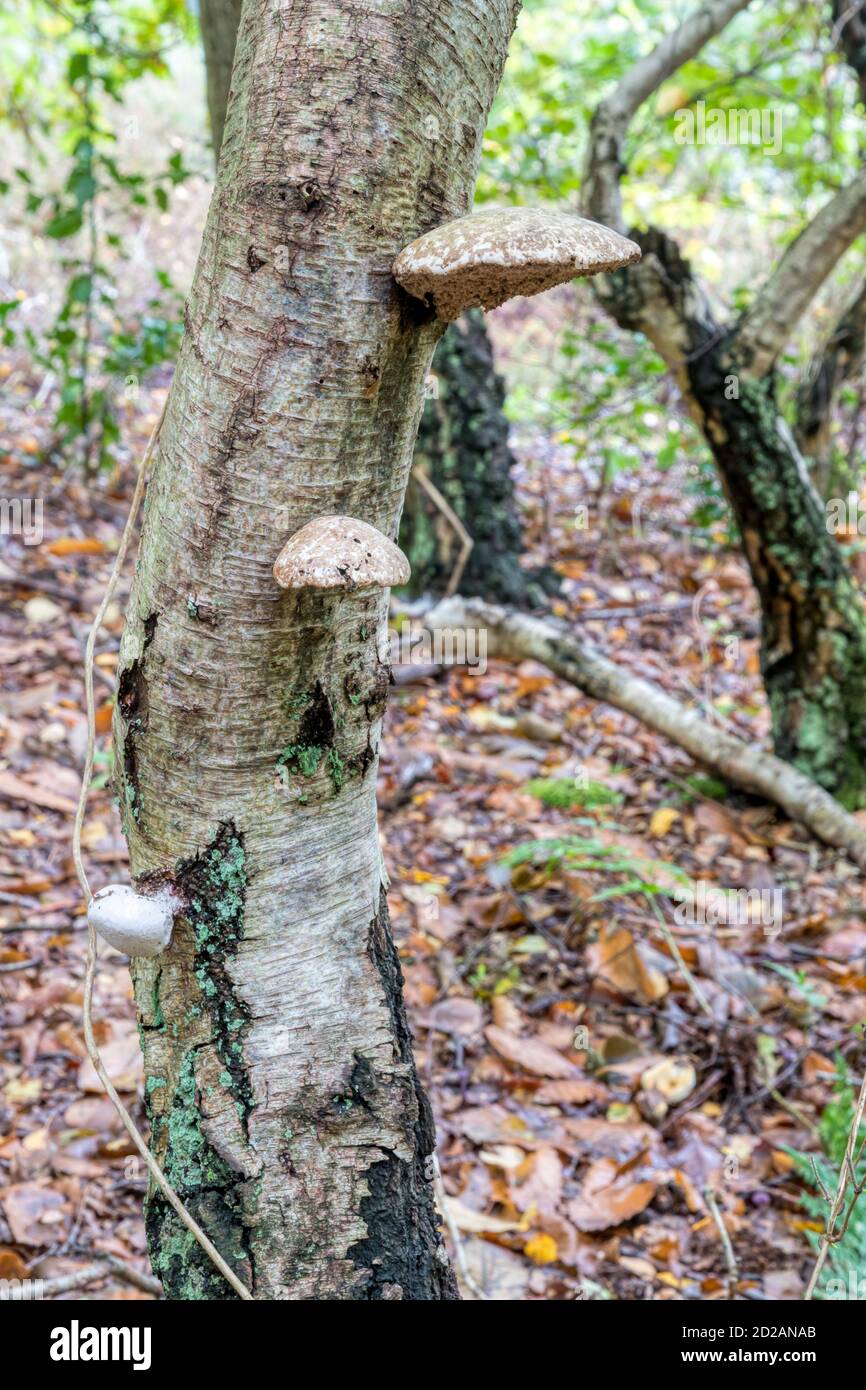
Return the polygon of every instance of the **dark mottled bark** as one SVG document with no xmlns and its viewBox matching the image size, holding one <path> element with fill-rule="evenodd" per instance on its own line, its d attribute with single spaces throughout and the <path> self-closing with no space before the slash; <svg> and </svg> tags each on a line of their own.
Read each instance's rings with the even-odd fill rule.
<svg viewBox="0 0 866 1390">
<path fill-rule="evenodd" d="M 630 233 L 643 247 L 641 263 L 595 282 L 596 294 L 621 326 L 648 335 L 676 379 L 690 411 L 712 451 L 743 536 L 744 548 L 762 606 L 764 679 L 772 713 L 776 749 L 848 804 L 860 803 L 866 791 L 866 625 L 861 604 L 791 432 L 778 409 L 774 374 L 777 358 L 832 268 L 866 227 L 866 175 L 861 169 L 829 199 L 786 249 L 745 313 L 728 324 L 717 323 L 702 287 L 668 235 L 656 228 Z M 626 136 L 635 113 L 677 69 L 744 9 L 749 0 L 706 0 L 632 67 L 596 110 L 591 125 L 584 188 L 586 215 L 624 230 L 621 191 Z M 846 55 L 857 73 L 861 48 L 855 29 L 848 28 Z"/>
<path fill-rule="evenodd" d="M 473 309 L 447 330 L 435 352 L 430 390 L 419 431 L 414 458 L 459 517 L 474 543 L 460 582 L 461 591 L 518 605 L 536 603 L 557 586 L 553 572 L 531 573 L 520 567 L 522 539 L 512 476 L 515 460 L 509 445 L 503 385 L 495 370 L 491 343 L 480 311 Z M 460 555 L 460 537 L 417 481 L 411 481 L 400 529 L 400 544 L 412 563 L 412 592 L 442 593 Z"/>
<path fill-rule="evenodd" d="M 243 0 L 201 0 L 200 19 L 206 70 L 207 99 L 215 158 L 219 156 L 225 122 L 237 32 Z"/>
<path fill-rule="evenodd" d="M 605 304 L 623 327 L 644 329 L 651 318 L 668 361 L 679 361 L 679 383 L 713 454 L 739 529 L 762 611 L 762 672 L 773 719 L 775 749 L 849 806 L 866 800 L 866 625 L 862 605 L 795 442 L 779 411 L 773 372 L 756 379 L 740 355 L 737 328 L 723 329 L 714 321 L 687 264 L 670 237 L 654 230 L 633 234 L 645 251 L 641 268 L 611 276 L 604 291 Z"/>
<path fill-rule="evenodd" d="M 832 0 L 833 33 L 840 51 L 857 78 L 861 101 L 866 105 L 866 15 L 861 4 L 857 4 L 855 0 Z"/>
</svg>

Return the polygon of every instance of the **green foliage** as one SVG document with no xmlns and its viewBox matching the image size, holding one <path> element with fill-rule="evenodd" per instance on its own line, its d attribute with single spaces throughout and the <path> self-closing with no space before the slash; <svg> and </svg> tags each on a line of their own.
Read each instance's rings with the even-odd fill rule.
<svg viewBox="0 0 866 1390">
<path fill-rule="evenodd" d="M 768 268 L 832 193 L 859 170 L 861 157 L 857 83 L 833 46 L 827 6 L 803 6 L 800 0 L 783 0 L 771 6 L 750 7 L 736 17 L 637 111 L 624 151 L 626 171 L 622 186 L 626 224 L 672 231 L 719 306 L 720 320 L 745 310 Z M 682 21 L 681 11 L 656 0 L 526 0 L 487 130 L 477 195 L 480 200 L 549 203 L 578 210 L 590 119 L 599 103 L 634 64 Z M 581 317 L 551 346 L 540 369 L 528 353 L 514 367 L 509 407 L 513 419 L 556 433 L 583 457 L 598 458 L 602 481 L 653 456 L 664 469 L 677 458 L 689 461 L 688 495 L 696 500 L 692 522 L 726 543 L 737 537 L 705 443 L 673 397 L 667 402 L 662 365 L 647 342 L 593 320 L 581 307 Z M 686 115 L 696 116 L 700 103 L 734 121 L 741 110 L 757 125 L 759 138 L 697 144 L 682 138 Z M 782 403 L 790 411 L 793 381 L 816 345 L 825 306 L 819 300 L 813 320 L 792 344 L 780 371 Z M 831 275 L 822 299 L 838 302 L 862 272 L 862 239 Z M 547 393 L 551 358 L 556 364 L 554 390 Z"/>
<path fill-rule="evenodd" d="M 792 993 L 806 1005 L 811 1013 L 818 1015 L 826 1005 L 828 1001 L 826 996 L 820 993 L 802 969 L 796 970 L 778 963 L 768 961 L 767 966 L 787 981 L 792 988 Z"/>
<path fill-rule="evenodd" d="M 798 1172 L 808 1187 L 802 1198 L 802 1204 L 809 1216 L 823 1227 L 830 1209 L 823 1193 L 834 1195 L 842 1166 L 855 1113 L 856 1091 L 851 1085 L 845 1060 L 840 1054 L 836 1060 L 837 1070 L 833 1098 L 822 1113 L 818 1128 L 822 1151 L 820 1158 L 790 1149 Z M 840 1298 L 839 1286 L 832 1281 L 842 1281 L 846 1291 L 842 1296 L 851 1297 L 851 1290 L 859 1290 L 866 1268 L 866 1202 L 861 1198 L 855 1206 L 842 1240 L 830 1246 L 827 1262 L 815 1295 L 819 1299 Z M 866 1182 L 866 1159 L 859 1144 L 855 1150 L 854 1176 L 858 1184 Z M 820 1238 L 810 1233 L 811 1242 L 817 1250 Z"/>
<path fill-rule="evenodd" d="M 715 800 L 722 801 L 728 796 L 728 788 L 726 783 L 720 779 L 707 774 L 693 774 L 685 779 L 688 786 L 695 795 L 707 797 Z"/>
<path fill-rule="evenodd" d="M 672 863 L 644 860 L 620 845 L 609 845 L 592 836 L 574 835 L 528 842 L 517 846 L 506 855 L 502 862 L 511 869 L 527 864 L 543 868 L 551 875 L 564 866 L 573 871 L 588 871 L 612 875 L 625 875 L 624 881 L 597 892 L 590 900 L 595 902 L 614 897 L 637 894 L 652 898 L 669 892 L 672 878 L 684 885 L 690 883 L 687 875 Z"/>
<path fill-rule="evenodd" d="M 170 190 L 190 175 L 179 152 L 173 152 L 162 170 L 150 176 L 120 168 L 114 150 L 117 140 L 108 117 L 122 101 L 126 85 L 145 74 L 167 75 L 163 49 L 179 33 L 190 33 L 189 17 L 182 0 L 70 0 L 62 7 L 43 0 L 30 0 L 13 14 L 0 13 L 0 120 L 23 140 L 27 158 L 12 172 L 27 214 L 48 244 L 55 243 L 66 290 L 53 323 L 39 338 L 29 329 L 23 336 L 36 362 L 57 378 L 56 445 L 62 449 L 78 442 L 81 461 L 89 471 L 113 461 L 113 446 L 118 437 L 117 404 L 122 390 L 129 394 L 153 366 L 175 356 L 179 340 L 179 300 L 166 273 L 159 273 L 160 291 L 149 303 L 147 313 L 123 323 L 117 317 L 116 262 L 129 257 L 124 235 L 131 213 L 150 204 L 164 211 Z M 7 346 L 15 339 L 14 318 L 3 334 Z"/>
<path fill-rule="evenodd" d="M 524 789 L 550 806 L 566 809 L 575 806 L 587 808 L 616 805 L 623 801 L 622 794 L 598 782 L 564 778 L 537 778 L 531 780 Z"/>
</svg>

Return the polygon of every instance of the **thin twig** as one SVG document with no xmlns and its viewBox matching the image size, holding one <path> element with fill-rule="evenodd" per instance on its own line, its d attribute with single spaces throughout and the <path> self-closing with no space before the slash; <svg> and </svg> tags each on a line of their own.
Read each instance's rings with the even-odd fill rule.
<svg viewBox="0 0 866 1390">
<path fill-rule="evenodd" d="M 38 1301 L 81 1288 L 106 1278 L 111 1273 L 140 1289 L 157 1297 L 163 1296 L 162 1284 L 153 1277 L 145 1275 L 113 1256 L 100 1256 L 99 1262 L 88 1265 L 67 1274 L 44 1280 L 37 1278 L 6 1282 L 5 1287 L 0 1287 L 0 1301 Z"/>
<path fill-rule="evenodd" d="M 461 545 L 461 549 L 445 589 L 443 597 L 448 598 L 456 593 L 474 543 L 472 538 L 456 513 L 422 467 L 416 464 L 413 471 L 413 477 L 418 481 L 457 535 Z"/>
<path fill-rule="evenodd" d="M 653 898 L 647 897 L 648 901 L 661 933 L 689 989 L 699 1006 L 708 1018 L 715 1022 L 715 1017 L 711 1006 L 685 961 L 678 945 L 656 902 Z"/>
<path fill-rule="evenodd" d="M 732 1242 L 714 1193 L 708 1184 L 704 1189 L 704 1197 L 719 1234 L 723 1249 L 728 1273 L 728 1299 L 734 1299 L 739 1278 L 738 1266 Z"/>
<path fill-rule="evenodd" d="M 812 1299 L 831 1245 L 837 1243 L 846 1229 L 855 1204 L 862 1191 L 862 1186 L 855 1186 L 853 1197 L 841 1232 L 836 1233 L 836 1224 L 843 1206 L 851 1169 L 851 1161 L 858 1138 L 866 1104 L 866 1072 L 864 1074 L 846 1146 L 845 1156 L 841 1165 L 837 1187 L 824 1232 L 821 1237 L 818 1255 L 804 1297 L 804 1302 Z"/>
<path fill-rule="evenodd" d="M 438 1156 L 433 1153 L 434 1189 L 437 1204 L 448 1228 L 454 1253 L 458 1273 L 462 1282 L 478 1300 L 489 1301 L 486 1294 L 471 1274 L 467 1266 L 462 1236 L 453 1217 L 450 1213 L 448 1199 L 442 1177 Z"/>
</svg>

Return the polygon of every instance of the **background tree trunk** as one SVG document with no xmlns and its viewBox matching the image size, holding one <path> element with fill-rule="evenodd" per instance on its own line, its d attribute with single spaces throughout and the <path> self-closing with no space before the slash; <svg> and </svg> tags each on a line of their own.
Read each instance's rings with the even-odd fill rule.
<svg viewBox="0 0 866 1390">
<path fill-rule="evenodd" d="M 866 620 L 862 604 L 793 437 L 779 411 L 773 372 L 754 376 L 737 327 L 722 329 L 714 322 L 687 263 L 667 234 L 655 230 L 632 234 L 645 252 L 640 266 L 610 277 L 602 292 L 605 304 L 621 326 L 646 332 L 676 376 L 685 399 L 712 452 L 741 533 L 744 550 L 760 600 L 762 619 L 762 673 L 773 720 L 775 749 L 848 806 L 860 805 L 866 796 Z"/>
<path fill-rule="evenodd" d="M 677 381 L 686 404 L 712 452 L 741 531 L 745 551 L 762 609 L 762 672 L 772 714 L 775 748 L 849 807 L 866 799 L 866 616 L 792 434 L 777 405 L 774 366 L 779 353 L 832 268 L 866 226 L 866 176 L 861 172 L 831 198 L 786 250 L 746 313 L 730 324 L 717 324 L 702 288 L 671 237 L 658 228 L 627 232 L 643 248 L 642 262 L 593 282 L 599 299 L 621 327 L 647 334 Z M 584 193 L 586 215 L 624 231 L 620 187 L 623 143 L 634 113 L 674 72 L 745 7 L 748 0 L 708 0 L 629 72 L 616 90 L 601 103 L 592 120 Z"/>
<path fill-rule="evenodd" d="M 536 576 L 521 568 L 522 537 L 512 477 L 516 461 L 509 445 L 503 385 L 495 370 L 492 347 L 481 311 L 472 309 L 445 332 L 433 359 L 433 392 L 428 392 L 414 457 L 460 519 L 474 542 L 460 582 L 463 592 L 520 605 L 540 602 L 546 589 L 557 587 L 552 571 Z M 400 544 L 412 563 L 412 592 L 443 592 L 460 553 L 459 537 L 422 487 L 411 481 L 400 529 Z"/>
<path fill-rule="evenodd" d="M 218 160 L 223 134 L 242 0 L 200 0 L 200 23 L 205 58 L 207 101 L 210 120 L 215 159 Z"/>
<path fill-rule="evenodd" d="M 417 1083 L 388 918 L 375 803 L 377 749 L 389 675 L 378 640 L 388 593 L 323 594 L 278 590 L 271 569 L 286 537 L 318 515 L 343 512 L 396 535 L 431 354 L 442 325 L 398 290 L 389 271 L 395 253 L 421 232 L 468 210 L 485 122 L 516 16 L 517 0 L 441 0 L 434 8 L 409 0 L 299 0 L 282 13 L 268 0 L 245 0 L 218 176 L 186 316 L 186 328 L 147 501 L 140 553 L 122 646 L 115 731 L 123 813 L 135 880 L 172 879 L 189 904 L 166 954 L 134 968 L 154 1150 L 198 1219 L 258 1298 L 437 1299 L 456 1295 L 435 1215 L 430 1178 L 434 1138 L 430 1109 Z M 172 1298 L 227 1297 L 223 1283 L 159 1196 L 149 1195 L 146 1220 L 153 1265 Z"/>
<path fill-rule="evenodd" d="M 821 497 L 844 496 L 851 487 L 857 487 L 857 470 L 855 461 L 839 457 L 840 451 L 834 448 L 832 429 L 833 404 L 841 387 L 862 372 L 866 350 L 866 282 L 862 282 L 856 289 L 821 351 L 812 360 L 797 395 L 797 441 L 811 462 L 812 478 Z"/>
</svg>

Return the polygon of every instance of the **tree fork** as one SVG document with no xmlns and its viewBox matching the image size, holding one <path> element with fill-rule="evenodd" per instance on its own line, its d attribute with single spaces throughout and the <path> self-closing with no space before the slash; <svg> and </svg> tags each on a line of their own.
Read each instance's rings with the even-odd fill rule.
<svg viewBox="0 0 866 1390">
<path fill-rule="evenodd" d="M 388 595 L 381 589 L 328 593 L 279 589 L 271 569 L 286 538 L 320 515 L 362 518 L 392 538 L 397 530 L 431 355 L 443 324 L 395 286 L 389 270 L 395 254 L 418 234 L 468 210 L 484 127 L 518 9 L 516 0 L 346 0 L 340 4 L 245 0 L 218 176 L 186 316 L 186 331 L 163 426 L 122 645 L 115 731 L 122 811 L 136 881 L 156 875 L 177 885 L 189 904 L 164 955 L 136 963 L 134 974 L 155 1149 L 185 1201 L 257 1299 L 445 1299 L 457 1296 L 433 1206 L 431 1118 L 416 1077 L 386 910 L 375 801 L 377 750 L 388 679 L 379 641 Z M 171 1298 L 227 1297 L 230 1293 L 160 1198 L 150 1196 L 147 1223 L 152 1259 Z"/>
</svg>

